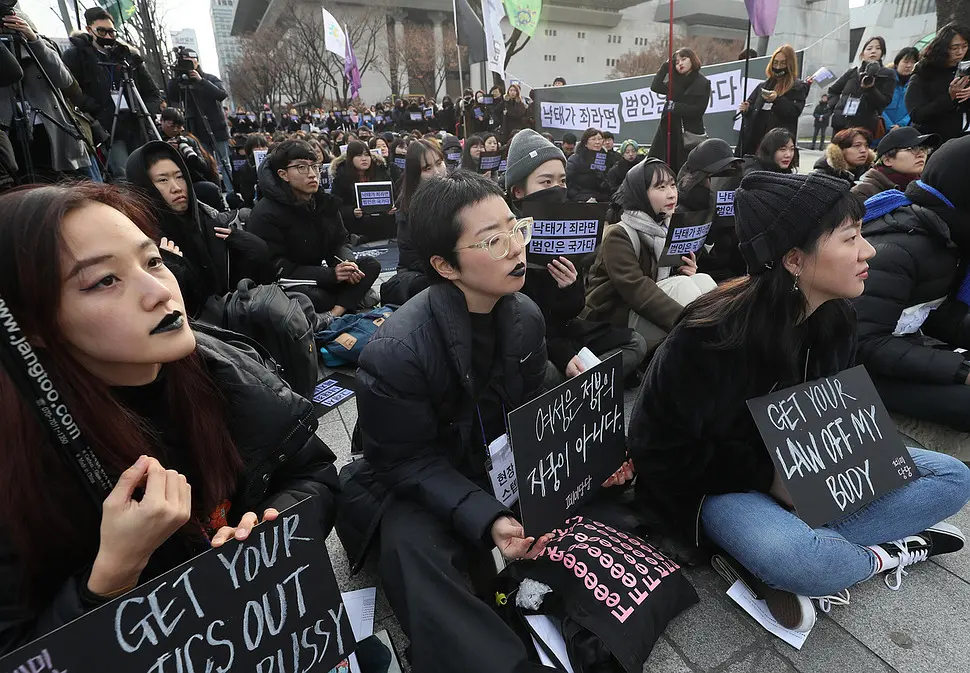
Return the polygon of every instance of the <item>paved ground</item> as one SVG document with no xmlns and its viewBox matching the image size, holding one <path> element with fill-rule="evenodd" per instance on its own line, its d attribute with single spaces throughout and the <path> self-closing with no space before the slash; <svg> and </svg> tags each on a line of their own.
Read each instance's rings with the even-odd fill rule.
<svg viewBox="0 0 970 673">
<path fill-rule="evenodd" d="M 763 630 L 726 596 L 727 584 L 709 568 L 696 568 L 686 571 L 702 601 L 671 623 L 644 668 L 644 673 L 756 672 L 761 673 L 830 673 L 834 671 L 898 672 L 905 673 L 970 673 L 970 551 L 948 558 L 934 559 L 913 569 L 898 592 L 889 591 L 879 578 L 852 589 L 852 605 L 834 608 L 830 618 L 822 616 L 800 652 Z M 356 403 L 351 400 L 321 419 L 318 435 L 336 452 L 339 467 L 350 460 L 350 437 L 357 418 Z M 350 578 L 346 557 L 335 534 L 328 540 L 337 578 L 343 591 L 380 585 L 376 577 L 362 573 Z M 375 629 L 388 629 L 399 652 L 403 653 L 407 643 L 383 595 L 379 591 Z M 970 507 L 952 520 L 966 531 L 970 531 Z M 633 400 L 633 392 L 627 392 L 627 419 Z"/>
</svg>

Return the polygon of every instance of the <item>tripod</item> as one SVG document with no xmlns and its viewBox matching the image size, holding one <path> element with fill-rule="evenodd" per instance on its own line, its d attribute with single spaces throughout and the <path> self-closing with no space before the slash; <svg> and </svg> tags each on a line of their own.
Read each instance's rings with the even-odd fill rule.
<svg viewBox="0 0 970 673">
<path fill-rule="evenodd" d="M 109 149 L 114 146 L 117 137 L 119 116 L 124 109 L 128 109 L 138 120 L 142 131 L 149 139 L 161 140 L 161 137 L 134 81 L 131 72 L 131 64 L 124 58 L 119 62 L 99 62 L 99 65 L 113 68 L 119 65 L 122 78 L 115 97 L 115 110 L 113 116 L 108 144 Z"/>
<path fill-rule="evenodd" d="M 86 148 L 89 159 L 98 162 L 96 151 L 82 131 L 71 111 L 74 108 L 67 103 L 43 66 L 27 45 L 25 39 L 18 33 L 1 33 L 0 42 L 10 49 L 15 58 L 20 62 L 24 53 L 31 59 L 44 84 L 65 111 L 65 118 L 70 122 L 70 127 L 54 117 L 46 110 L 32 105 L 27 98 L 22 83 L 16 83 L 10 87 L 10 92 L 13 114 L 10 128 L 16 138 L 21 151 L 27 183 L 37 182 L 39 177 L 33 160 L 31 149 L 34 139 L 34 123 L 38 114 L 76 141 L 83 143 Z"/>
<path fill-rule="evenodd" d="M 188 99 L 190 99 L 195 108 L 201 121 L 207 137 L 211 141 L 211 145 L 213 152 L 222 168 L 224 182 L 228 183 L 230 193 L 236 192 L 232 179 L 232 170 L 227 158 L 218 149 L 212 128 L 197 101 L 194 92 L 189 88 L 190 84 L 180 81 L 179 86 L 181 91 L 180 102 L 182 111 L 188 112 Z"/>
</svg>

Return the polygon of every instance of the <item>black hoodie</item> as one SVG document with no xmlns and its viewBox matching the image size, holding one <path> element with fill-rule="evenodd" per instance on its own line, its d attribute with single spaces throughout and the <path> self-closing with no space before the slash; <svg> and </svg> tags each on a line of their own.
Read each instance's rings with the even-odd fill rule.
<svg viewBox="0 0 970 673">
<path fill-rule="evenodd" d="M 152 141 L 132 152 L 128 159 L 126 169 L 128 182 L 143 192 L 151 201 L 162 236 L 173 241 L 181 249 L 182 257 L 163 251 L 165 262 L 171 268 L 179 283 L 188 313 L 196 317 L 210 297 L 223 295 L 235 288 L 241 278 L 251 278 L 258 283 L 270 282 L 272 278 L 266 246 L 255 235 L 236 229 L 225 240 L 216 236 L 214 227 L 226 227 L 236 213 L 220 213 L 198 202 L 192 183 L 186 180 L 186 188 L 189 205 L 185 213 L 179 214 L 171 209 L 151 181 L 145 161 L 146 154 L 160 152 L 173 161 L 185 176 L 189 174 L 181 154 L 167 143 L 160 141 Z"/>
<path fill-rule="evenodd" d="M 319 189 L 309 202 L 298 201 L 287 183 L 279 179 L 267 160 L 262 162 L 258 174 L 259 189 L 262 196 L 253 209 L 246 230 L 264 240 L 268 246 L 275 270 L 280 277 L 312 280 L 319 285 L 333 285 L 337 283 L 335 268 L 339 261 L 355 259 L 349 245 L 348 236 L 339 212 L 340 200 Z M 321 266 L 321 260 L 326 260 L 328 266 Z"/>
</svg>

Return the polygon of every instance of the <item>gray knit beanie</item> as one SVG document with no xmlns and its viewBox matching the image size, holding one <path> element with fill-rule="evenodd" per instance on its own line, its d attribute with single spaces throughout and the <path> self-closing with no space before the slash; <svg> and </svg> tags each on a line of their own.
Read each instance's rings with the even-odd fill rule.
<svg viewBox="0 0 970 673">
<path fill-rule="evenodd" d="M 530 174 L 545 162 L 556 159 L 566 164 L 565 156 L 560 149 L 532 129 L 523 129 L 516 134 L 509 145 L 505 183 L 507 190 L 511 192 L 512 187 L 526 180 Z"/>
<path fill-rule="evenodd" d="M 805 244 L 807 238 L 819 225 L 821 219 L 833 206 L 849 192 L 851 185 L 846 181 L 817 171 L 807 175 L 754 171 L 745 176 L 735 194 L 735 218 L 740 250 L 747 264 L 749 274 L 754 275 L 768 270 L 792 248 Z"/>
</svg>

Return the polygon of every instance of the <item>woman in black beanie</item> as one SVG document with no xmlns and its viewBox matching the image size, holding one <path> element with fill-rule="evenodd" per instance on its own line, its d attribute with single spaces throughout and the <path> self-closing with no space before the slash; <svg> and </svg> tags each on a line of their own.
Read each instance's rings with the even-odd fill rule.
<svg viewBox="0 0 970 673">
<path fill-rule="evenodd" d="M 745 177 L 736 193 L 735 208 L 740 246 L 751 275 L 726 283 L 687 306 L 681 318 L 653 358 L 632 415 L 628 443 L 630 454 L 640 474 L 636 484 L 637 506 L 658 531 L 700 546 L 709 542 L 719 548 L 718 569 L 744 580 L 785 627 L 808 632 L 817 617 L 812 599 L 822 598 L 822 607 L 849 602 L 845 589 L 886 570 L 889 588 L 897 588 L 906 567 L 933 555 L 957 551 L 965 539 L 956 527 L 938 523 L 960 510 L 970 498 L 970 469 L 952 457 L 916 448 L 909 452 L 922 477 L 821 528 L 812 529 L 791 511 L 792 503 L 745 402 L 808 381 L 835 374 L 855 364 L 856 318 L 847 300 L 862 293 L 873 248 L 861 236 L 862 203 L 842 180 L 821 174 L 800 175 L 754 172 Z"/>
</svg>

